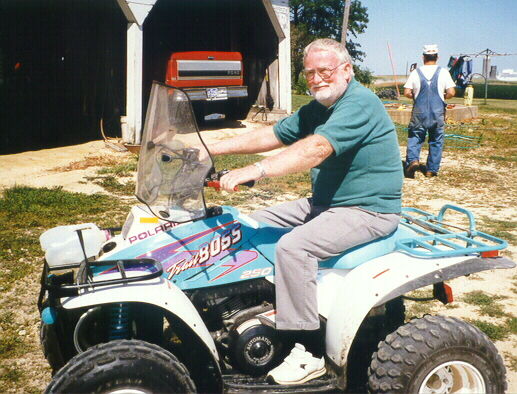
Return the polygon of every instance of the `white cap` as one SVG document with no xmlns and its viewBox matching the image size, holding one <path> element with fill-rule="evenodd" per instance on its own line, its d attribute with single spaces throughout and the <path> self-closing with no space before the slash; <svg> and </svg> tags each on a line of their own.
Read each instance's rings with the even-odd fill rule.
<svg viewBox="0 0 517 394">
<path fill-rule="evenodd" d="M 430 55 L 437 54 L 438 52 L 438 45 L 434 44 L 427 44 L 429 45 L 424 45 L 423 50 L 423 54 Z"/>
</svg>

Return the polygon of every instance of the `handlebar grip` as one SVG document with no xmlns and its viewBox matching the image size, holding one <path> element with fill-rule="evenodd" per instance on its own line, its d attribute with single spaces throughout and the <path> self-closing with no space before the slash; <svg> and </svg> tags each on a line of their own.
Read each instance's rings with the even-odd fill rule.
<svg viewBox="0 0 517 394">
<path fill-rule="evenodd" d="M 214 188 L 216 191 L 220 191 L 221 188 L 220 183 L 219 181 L 207 181 L 205 184 L 205 186 Z"/>
<path fill-rule="evenodd" d="M 221 190 L 221 186 L 219 181 L 207 181 L 206 184 L 207 187 L 211 187 L 215 189 L 216 191 L 220 191 Z M 248 182 L 241 184 L 248 187 L 253 187 L 255 183 L 255 181 L 248 181 Z M 238 187 L 237 185 L 234 189 L 234 191 L 238 191 Z"/>
<path fill-rule="evenodd" d="M 254 186 L 255 185 L 255 181 L 253 180 L 246 182 L 241 185 L 245 186 L 250 187 L 250 188 Z"/>
</svg>

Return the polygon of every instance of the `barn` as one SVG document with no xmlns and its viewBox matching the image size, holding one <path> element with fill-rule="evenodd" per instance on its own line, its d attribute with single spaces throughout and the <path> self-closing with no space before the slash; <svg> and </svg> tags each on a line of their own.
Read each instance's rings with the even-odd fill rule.
<svg viewBox="0 0 517 394">
<path fill-rule="evenodd" d="M 10 153 L 31 149 L 59 146 L 101 138 L 101 129 L 107 136 L 122 137 L 121 120 L 127 124 L 126 143 L 139 143 L 146 106 L 152 81 L 164 81 L 167 60 L 171 53 L 183 51 L 236 51 L 242 54 L 244 66 L 244 82 L 248 87 L 248 104 L 265 104 L 267 90 L 273 98 L 275 111 L 287 113 L 291 111 L 290 82 L 289 0 L 7 0 L 1 0 L 0 6 L 0 153 Z"/>
</svg>

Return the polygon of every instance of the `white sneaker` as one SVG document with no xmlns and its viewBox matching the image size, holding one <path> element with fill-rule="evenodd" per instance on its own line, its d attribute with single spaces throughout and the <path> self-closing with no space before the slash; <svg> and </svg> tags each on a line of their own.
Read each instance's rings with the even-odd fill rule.
<svg viewBox="0 0 517 394">
<path fill-rule="evenodd" d="M 306 351 L 304 346 L 297 343 L 290 353 L 280 365 L 269 372 L 267 376 L 267 380 L 273 380 L 276 384 L 288 385 L 301 384 L 318 377 L 325 375 L 326 371 L 324 358 L 319 359 L 313 356 L 310 352 Z"/>
</svg>

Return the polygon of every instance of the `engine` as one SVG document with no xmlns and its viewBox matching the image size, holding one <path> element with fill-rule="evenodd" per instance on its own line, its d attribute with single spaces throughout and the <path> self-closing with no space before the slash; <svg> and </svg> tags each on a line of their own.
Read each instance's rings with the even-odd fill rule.
<svg viewBox="0 0 517 394">
<path fill-rule="evenodd" d="M 270 283 L 264 280 L 254 280 L 206 290 L 197 290 L 191 294 L 191 299 L 200 312 L 220 352 L 231 367 L 245 373 L 256 376 L 262 375 L 277 365 L 282 360 L 285 353 L 274 324 L 275 311 L 273 306 L 274 294 L 274 288 Z"/>
</svg>

